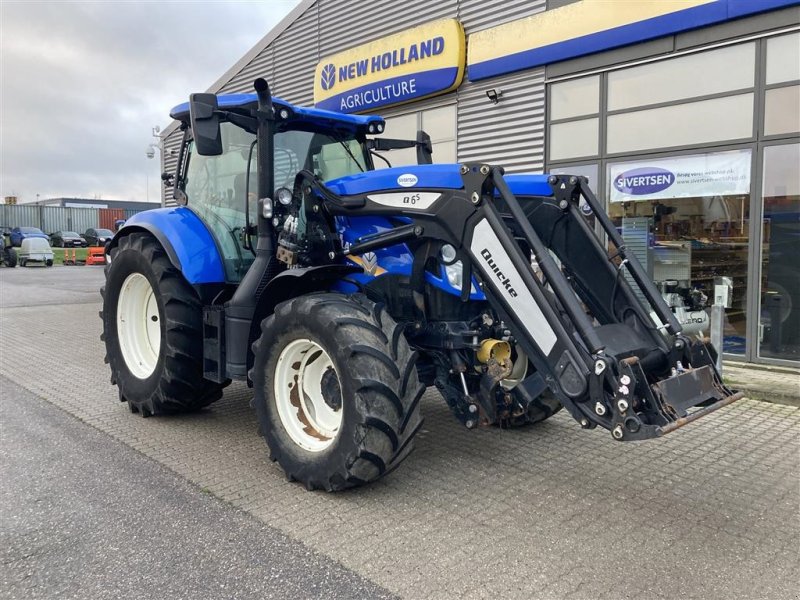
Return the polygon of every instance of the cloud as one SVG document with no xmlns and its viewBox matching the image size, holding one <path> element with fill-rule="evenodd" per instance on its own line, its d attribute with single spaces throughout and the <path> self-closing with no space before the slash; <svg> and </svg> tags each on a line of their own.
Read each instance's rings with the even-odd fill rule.
<svg viewBox="0 0 800 600">
<path fill-rule="evenodd" d="M 298 0 L 247 2 L 200 1 L 196 2 L 24 2 L 4 0 L 0 4 L 0 196 L 17 195 L 22 202 L 58 196 L 140 200 L 160 198 L 159 164 L 145 157 L 146 146 L 153 141 L 151 127 L 169 124 L 169 108 L 188 99 L 189 93 L 206 90 L 298 4 Z"/>
</svg>

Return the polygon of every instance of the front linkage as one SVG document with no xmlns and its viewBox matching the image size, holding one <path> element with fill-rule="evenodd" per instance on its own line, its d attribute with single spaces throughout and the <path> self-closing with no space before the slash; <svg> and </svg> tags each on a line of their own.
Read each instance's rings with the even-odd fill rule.
<svg viewBox="0 0 800 600">
<path fill-rule="evenodd" d="M 560 215 L 552 223 L 531 218 L 531 214 L 512 193 L 503 176 L 503 169 L 483 164 L 462 164 L 463 190 L 419 189 L 428 200 L 420 207 L 402 201 L 407 192 L 396 192 L 396 202 L 387 194 L 340 197 L 309 174 L 306 181 L 324 201 L 316 208 L 332 215 L 400 215 L 411 218 L 413 224 L 362 240 L 346 249 L 347 254 L 355 255 L 413 239 L 422 265 L 432 250 L 450 243 L 464 264 L 462 300 L 467 301 L 473 271 L 510 341 L 522 348 L 536 370 L 534 385 L 546 385 L 583 428 L 601 426 L 611 431 L 615 440 L 638 440 L 658 437 L 743 397 L 725 387 L 714 366 L 715 350 L 705 341 L 693 340 L 681 334 L 681 328 L 634 256 L 627 253 L 624 243 L 583 178 L 572 176 L 550 176 L 553 198 L 535 198 Z M 485 351 L 484 373 L 479 390 L 459 389 L 441 375 L 435 381 L 458 417 L 467 427 L 476 425 L 479 412 L 486 421 L 496 421 L 498 383 L 509 375 L 502 345 Z M 617 250 L 609 257 L 580 213 L 581 196 Z M 636 297 L 622 270 L 627 270 L 649 310 Z M 550 227 L 548 244 L 543 241 L 541 227 Z M 568 226 L 561 242 L 553 232 Z M 563 264 L 563 271 L 551 256 L 551 250 Z M 533 271 L 532 262 L 540 268 L 541 278 Z M 452 373 L 464 365 L 449 364 Z"/>
</svg>

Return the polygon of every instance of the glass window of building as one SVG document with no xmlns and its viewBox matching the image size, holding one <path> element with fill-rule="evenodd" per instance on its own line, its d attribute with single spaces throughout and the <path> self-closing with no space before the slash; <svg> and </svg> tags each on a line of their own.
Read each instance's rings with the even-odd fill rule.
<svg viewBox="0 0 800 600">
<path fill-rule="evenodd" d="M 599 118 L 594 118 L 563 122 L 550 125 L 549 148 L 549 154 L 550 160 L 561 160 L 597 156 L 599 143 Z"/>
<path fill-rule="evenodd" d="M 607 150 L 609 154 L 655 149 L 751 138 L 753 133 L 754 94 L 748 93 L 682 104 L 610 115 L 608 119 Z"/>
<path fill-rule="evenodd" d="M 599 114 L 600 84 L 600 75 L 595 76 L 580 78 L 557 83 L 550 86 L 550 96 L 549 103 L 550 119 L 554 121 L 562 119 Z"/>
<path fill-rule="evenodd" d="M 382 137 L 388 138 L 414 140 L 419 129 L 423 130 L 430 136 L 433 150 L 433 162 L 438 163 L 451 163 L 456 162 L 456 104 L 438 107 L 416 112 L 386 118 L 386 129 Z M 417 154 L 414 148 L 388 151 L 380 153 L 394 166 L 399 166 L 417 164 Z M 378 158 L 374 161 L 376 168 L 384 168 L 389 166 Z"/>
<path fill-rule="evenodd" d="M 456 163 L 456 104 L 420 111 L 420 126 L 431 138 L 433 150 L 433 162 L 438 163 Z"/>
<path fill-rule="evenodd" d="M 681 100 L 753 88 L 755 81 L 755 43 L 748 43 L 714 50 L 610 72 L 608 76 L 608 110 L 613 111 Z"/>
<path fill-rule="evenodd" d="M 800 80 L 800 32 L 791 34 L 769 38 L 767 44 L 766 85 Z"/>
<path fill-rule="evenodd" d="M 760 285 L 761 291 L 761 302 L 759 332 L 759 355 L 765 357 L 800 361 L 800 261 L 798 257 L 798 242 L 800 238 L 800 142 L 764 147 L 762 196 L 763 206 L 761 269 Z"/>
<path fill-rule="evenodd" d="M 708 335 L 715 279 L 724 276 L 733 279 L 733 296 L 731 308 L 726 309 L 723 351 L 736 354 L 744 354 L 747 328 L 746 295 L 747 288 L 750 204 L 751 149 L 678 156 L 613 163 L 608 165 L 606 195 L 609 202 L 609 214 L 628 245 L 651 276 L 688 335 Z"/>
<path fill-rule="evenodd" d="M 765 90 L 764 135 L 770 136 L 774 135 L 800 133 L 800 86 L 793 86 L 781 87 Z"/>
</svg>

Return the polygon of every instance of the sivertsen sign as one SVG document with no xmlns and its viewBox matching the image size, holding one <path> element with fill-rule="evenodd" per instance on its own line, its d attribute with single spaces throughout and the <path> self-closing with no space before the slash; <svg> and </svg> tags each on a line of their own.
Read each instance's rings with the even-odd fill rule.
<svg viewBox="0 0 800 600">
<path fill-rule="evenodd" d="M 465 54 L 465 40 L 463 28 L 457 20 L 445 19 L 432 22 L 326 57 L 317 65 L 315 74 L 314 97 L 316 107 L 346 113 L 362 112 L 448 92 L 460 85 L 464 74 Z"/>
<path fill-rule="evenodd" d="M 741 195 L 750 193 L 751 153 L 749 149 L 697 155 L 671 157 L 671 158 L 613 164 L 609 165 L 610 201 L 615 202 L 711 196 Z"/>
</svg>

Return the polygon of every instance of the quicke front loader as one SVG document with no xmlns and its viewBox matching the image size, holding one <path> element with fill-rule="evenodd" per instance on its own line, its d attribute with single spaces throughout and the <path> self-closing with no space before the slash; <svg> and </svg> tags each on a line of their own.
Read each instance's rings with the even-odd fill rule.
<svg viewBox="0 0 800 600">
<path fill-rule="evenodd" d="M 298 107 L 272 97 L 266 81 L 258 79 L 253 94 L 230 95 L 196 94 L 171 112 L 184 134 L 175 172 L 163 176 L 178 206 L 141 213 L 128 220 L 109 245 L 102 316 L 108 363 L 121 400 L 143 416 L 197 410 L 217 400 L 230 380 L 246 381 L 253 389 L 253 404 L 271 455 L 291 478 L 313 489 L 337 490 L 373 481 L 395 468 L 409 453 L 422 422 L 418 403 L 426 387 L 435 386 L 463 426 L 519 427 L 542 421 L 564 407 L 585 430 L 601 426 L 620 442 L 660 437 L 741 397 L 724 386 L 715 367 L 716 352 L 707 341 L 687 337 L 638 262 L 629 252 L 584 178 L 564 175 L 504 175 L 503 168 L 480 163 L 432 164 L 430 139 L 421 131 L 413 141 L 383 139 L 384 120 Z M 385 161 L 398 148 L 416 149 L 418 165 L 376 169 L 374 159 Z M 579 203 L 590 209 L 611 250 L 604 248 Z"/>
</svg>

